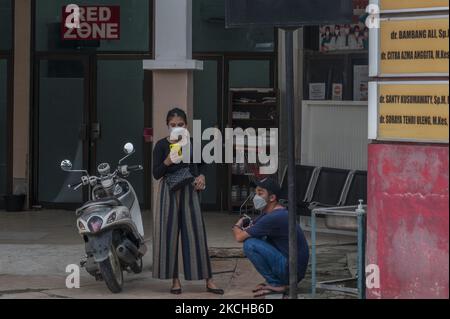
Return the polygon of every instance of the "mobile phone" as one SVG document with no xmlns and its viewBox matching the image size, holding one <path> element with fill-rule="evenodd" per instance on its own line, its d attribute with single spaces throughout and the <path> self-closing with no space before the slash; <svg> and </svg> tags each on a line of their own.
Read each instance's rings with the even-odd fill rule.
<svg viewBox="0 0 450 319">
<path fill-rule="evenodd" d="M 170 144 L 170 152 L 172 153 L 173 151 L 177 151 L 179 156 L 181 157 L 182 155 L 182 147 L 177 143 L 173 143 L 175 144 Z"/>
<path fill-rule="evenodd" d="M 253 224 L 253 222 L 252 218 L 245 214 L 241 216 L 243 217 L 241 218 L 244 218 L 243 224 L 243 228 L 247 228 Z"/>
</svg>

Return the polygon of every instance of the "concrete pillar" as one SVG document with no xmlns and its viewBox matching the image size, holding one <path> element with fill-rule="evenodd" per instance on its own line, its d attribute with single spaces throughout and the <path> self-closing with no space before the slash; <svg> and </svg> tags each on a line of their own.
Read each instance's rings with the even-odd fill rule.
<svg viewBox="0 0 450 319">
<path fill-rule="evenodd" d="M 379 286 L 375 285 L 367 288 L 367 298 L 372 299 L 449 299 L 449 149 L 447 144 L 375 143 L 369 145 L 367 234 L 366 263 L 369 268 L 367 274 L 379 278 Z M 372 265 L 378 266 L 379 272 L 373 270 Z"/>
<path fill-rule="evenodd" d="M 15 12 L 14 35 L 15 39 L 14 52 L 14 94 L 13 92 L 14 104 L 13 135 L 13 191 L 18 190 L 28 190 L 29 172 L 29 142 L 30 86 L 30 54 L 31 50 L 30 46 L 31 28 L 31 0 L 14 0 L 15 8 Z"/>
<path fill-rule="evenodd" d="M 155 60 L 145 60 L 143 64 L 144 70 L 151 70 L 153 74 L 153 119 L 154 139 L 155 143 L 160 139 L 168 136 L 168 130 L 166 124 L 166 116 L 168 111 L 174 107 L 178 107 L 185 110 L 191 122 L 193 118 L 193 70 L 202 70 L 202 62 L 198 61 L 192 60 L 192 0 L 155 0 Z M 157 184 L 153 181 L 153 203 L 155 202 L 156 190 Z"/>
</svg>

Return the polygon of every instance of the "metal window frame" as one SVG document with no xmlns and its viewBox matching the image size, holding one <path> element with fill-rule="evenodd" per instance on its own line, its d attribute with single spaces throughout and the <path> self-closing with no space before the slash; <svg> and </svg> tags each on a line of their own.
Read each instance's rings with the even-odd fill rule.
<svg viewBox="0 0 450 319">
<path fill-rule="evenodd" d="M 6 60 L 7 66 L 7 86 L 6 90 L 7 94 L 6 101 L 7 99 L 6 112 L 6 162 L 6 193 L 13 193 L 13 154 L 14 134 L 13 130 L 14 128 L 13 124 L 14 118 L 14 63 L 15 41 L 15 1 L 10 0 L 11 8 L 11 23 L 10 27 L 11 37 L 11 46 L 9 50 L 0 50 L 0 59 Z"/>
</svg>

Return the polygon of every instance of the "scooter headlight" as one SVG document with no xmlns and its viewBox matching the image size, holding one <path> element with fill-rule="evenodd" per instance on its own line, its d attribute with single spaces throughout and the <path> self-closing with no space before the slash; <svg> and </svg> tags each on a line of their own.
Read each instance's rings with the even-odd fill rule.
<svg viewBox="0 0 450 319">
<path fill-rule="evenodd" d="M 99 232 L 101 230 L 103 223 L 103 219 L 97 216 L 95 216 L 91 218 L 88 223 L 89 230 L 93 233 Z"/>
</svg>

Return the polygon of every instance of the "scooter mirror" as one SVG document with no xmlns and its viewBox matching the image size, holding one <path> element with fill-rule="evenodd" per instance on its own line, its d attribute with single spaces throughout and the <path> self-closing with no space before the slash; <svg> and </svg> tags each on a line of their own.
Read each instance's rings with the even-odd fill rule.
<svg viewBox="0 0 450 319">
<path fill-rule="evenodd" d="M 73 166 L 72 165 L 71 161 L 69 160 L 65 160 L 61 162 L 61 169 L 64 171 L 71 171 Z"/>
<path fill-rule="evenodd" d="M 134 151 L 134 145 L 131 143 L 127 143 L 126 145 L 125 143 L 124 150 L 125 154 L 127 154 L 128 155 L 133 153 Z"/>
</svg>

